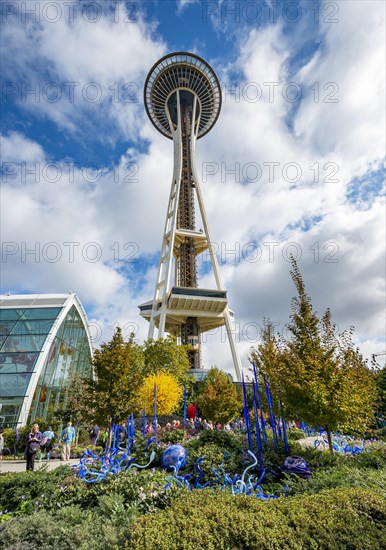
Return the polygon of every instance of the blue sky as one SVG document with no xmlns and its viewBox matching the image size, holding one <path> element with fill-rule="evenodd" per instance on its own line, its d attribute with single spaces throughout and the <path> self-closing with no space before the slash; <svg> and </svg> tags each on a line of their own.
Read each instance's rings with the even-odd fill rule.
<svg viewBox="0 0 386 550">
<path fill-rule="evenodd" d="M 173 51 L 192 51 L 207 60 L 218 74 L 223 92 L 222 110 L 215 128 L 197 144 L 197 165 L 208 215 L 231 307 L 235 312 L 240 353 L 246 367 L 249 348 L 257 343 L 264 317 L 270 317 L 284 334 L 294 290 L 289 274 L 289 254 L 296 254 L 315 307 L 321 314 L 329 306 L 340 329 L 356 326 L 356 339 L 366 356 L 384 350 L 385 317 L 384 312 L 384 155 L 385 151 L 384 72 L 384 3 L 376 1 L 315 2 L 227 1 L 80 1 L 67 4 L 45 0 L 36 3 L 36 13 L 27 13 L 33 3 L 2 1 L 2 99 L 1 104 L 2 250 L 1 291 L 7 293 L 77 292 L 94 326 L 100 327 L 97 344 L 110 338 L 117 323 L 134 329 L 140 342 L 146 338 L 147 325 L 138 315 L 137 305 L 152 298 L 172 170 L 172 144 L 155 131 L 146 117 L 141 93 L 148 70 L 161 56 Z M 215 364 L 231 372 L 230 354 L 223 332 L 207 336 L 202 359 L 206 367 Z M 206 257 L 198 259 L 202 287 L 214 285 Z"/>
</svg>

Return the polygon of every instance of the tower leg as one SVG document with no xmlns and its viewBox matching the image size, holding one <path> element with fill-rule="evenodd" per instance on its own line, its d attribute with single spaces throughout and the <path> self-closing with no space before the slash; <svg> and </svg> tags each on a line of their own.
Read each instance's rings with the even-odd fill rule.
<svg viewBox="0 0 386 550">
<path fill-rule="evenodd" d="M 230 315 L 228 307 L 224 314 L 225 324 L 227 332 L 228 338 L 236 374 L 237 380 L 240 383 L 242 379 L 242 368 L 239 354 L 236 346 L 234 330 L 233 332 L 232 327 Z"/>
</svg>

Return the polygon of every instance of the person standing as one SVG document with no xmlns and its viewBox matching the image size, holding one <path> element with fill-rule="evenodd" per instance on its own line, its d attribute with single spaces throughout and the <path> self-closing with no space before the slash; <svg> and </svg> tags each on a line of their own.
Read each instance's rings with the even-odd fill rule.
<svg viewBox="0 0 386 550">
<path fill-rule="evenodd" d="M 1 461 L 3 457 L 4 443 L 3 428 L 0 428 L 0 461 Z"/>
<path fill-rule="evenodd" d="M 66 428 L 64 428 L 61 435 L 61 439 L 63 443 L 61 458 L 62 461 L 66 461 L 70 460 L 71 446 L 72 443 L 75 439 L 75 430 L 72 426 L 72 422 L 68 422 Z"/>
<path fill-rule="evenodd" d="M 96 423 L 90 431 L 90 444 L 96 446 L 97 444 L 98 439 L 100 430 L 99 426 Z"/>
<path fill-rule="evenodd" d="M 28 435 L 26 439 L 25 455 L 26 461 L 26 470 L 34 471 L 34 466 L 36 453 L 40 450 L 40 444 L 42 440 L 42 434 L 39 430 L 38 424 L 34 424 L 31 431 Z"/>
<path fill-rule="evenodd" d="M 103 428 L 99 433 L 99 444 L 104 448 L 102 449 L 106 449 L 107 445 L 108 435 L 108 430 L 105 428 Z"/>
</svg>

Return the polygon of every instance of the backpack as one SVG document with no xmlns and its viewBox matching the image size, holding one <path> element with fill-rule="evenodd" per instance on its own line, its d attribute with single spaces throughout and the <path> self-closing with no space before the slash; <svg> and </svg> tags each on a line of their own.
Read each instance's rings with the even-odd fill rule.
<svg viewBox="0 0 386 550">
<path fill-rule="evenodd" d="M 28 453 L 31 454 L 36 454 L 37 452 L 40 448 L 40 444 L 37 442 L 31 442 L 29 445 L 28 449 Z"/>
</svg>

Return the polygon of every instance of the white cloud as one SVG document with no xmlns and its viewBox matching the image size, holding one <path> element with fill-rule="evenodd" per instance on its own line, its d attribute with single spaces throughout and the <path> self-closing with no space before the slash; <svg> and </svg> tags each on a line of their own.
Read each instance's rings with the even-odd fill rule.
<svg viewBox="0 0 386 550">
<path fill-rule="evenodd" d="M 3 163 L 18 163 L 23 162 L 28 163 L 42 161 L 44 158 L 44 152 L 41 146 L 37 143 L 29 139 L 17 132 L 10 132 L 9 136 L 0 136 L 0 143 L 1 159 Z"/>
<path fill-rule="evenodd" d="M 282 90 L 288 79 L 288 61 L 296 52 L 297 43 L 283 32 L 282 23 L 247 32 L 235 45 L 235 62 L 224 59 L 212 64 L 224 83 L 235 68 L 241 72 L 239 101 L 227 93 L 216 127 L 196 145 L 200 175 L 210 165 L 216 174 L 207 176 L 202 188 L 213 239 L 228 262 L 221 266 L 222 277 L 243 340 L 239 343 L 244 365 L 250 345 L 256 344 L 263 318 L 269 316 L 282 332 L 290 311 L 290 300 L 295 292 L 289 274 L 288 252 L 301 251 L 300 267 L 316 310 L 322 314 L 328 306 L 341 330 L 355 324 L 357 342 L 363 342 L 366 353 L 378 352 L 384 333 L 383 300 L 384 211 L 381 197 L 374 195 L 365 205 L 347 201 L 346 194 L 350 181 L 380 167 L 384 151 L 383 114 L 382 10 L 381 3 L 340 2 L 339 23 L 321 28 L 322 47 L 307 64 L 292 77 L 306 92 L 314 82 L 319 82 L 321 98 L 333 89 L 322 90 L 328 81 L 339 84 L 338 103 L 315 102 L 309 90 L 293 118 L 293 128 L 286 123 L 294 105 L 283 99 Z M 122 250 L 125 243 L 137 243 L 135 258 L 154 258 L 160 246 L 172 171 L 172 143 L 159 135 L 145 118 L 140 91 L 138 104 L 102 103 L 92 107 L 84 102 L 36 105 L 35 109 L 68 130 L 80 135 L 91 114 L 99 122 L 105 117 L 121 131 L 124 140 L 148 139 L 150 149 L 138 151 L 131 146 L 113 168 L 104 168 L 98 181 L 92 184 L 79 167 L 74 169 L 74 181 L 70 182 L 64 159 L 58 163 L 63 174 L 55 184 L 42 179 L 38 185 L 30 175 L 24 182 L 7 180 L 3 186 L 5 242 L 15 242 L 19 249 L 8 257 L 3 278 L 4 290 L 75 291 L 89 307 L 93 321 L 103 327 L 104 339 L 110 338 L 115 323 L 137 327 L 139 340 L 146 338 L 147 324 L 138 315 L 137 305 L 152 298 L 156 275 L 155 265 L 141 271 L 134 262 L 115 262 L 115 254 L 132 253 L 134 249 Z M 42 66 L 48 63 L 48 72 L 59 80 L 98 81 L 105 91 L 114 82 L 140 82 L 155 61 L 166 51 L 164 41 L 154 37 L 143 21 L 130 27 L 104 20 L 92 26 L 79 19 L 72 27 L 64 21 L 56 25 L 39 27 L 34 37 L 22 33 L 23 25 L 11 25 L 7 32 L 14 58 L 13 75 L 17 82 L 42 78 Z M 15 132 L 4 137 L 3 156 L 9 162 L 39 163 L 39 171 L 43 171 L 46 155 L 41 145 Z M 68 256 L 64 242 L 79 242 L 74 261 L 22 261 L 22 244 L 58 242 Z M 206 367 L 215 364 L 231 371 L 230 352 L 223 331 L 216 336 L 208 335 L 202 359 Z M 86 261 L 80 251 L 90 242 L 99 244 L 103 254 L 99 262 Z M 259 83 L 263 94 L 259 102 L 246 101 L 246 84 Z M 262 168 L 259 181 L 244 182 L 246 165 Z M 287 163 L 295 163 L 302 169 L 300 180 L 291 183 Z M 267 82 L 277 82 L 274 102 L 269 102 Z M 272 182 L 267 163 L 278 162 Z M 126 166 L 131 161 L 140 168 L 133 176 Z M 203 286 L 213 285 L 209 273 L 200 280 Z M 260 247 L 260 257 L 256 260 L 251 242 Z M 110 139 L 118 139 L 117 128 Z M 225 171 L 236 170 L 236 176 Z"/>
<path fill-rule="evenodd" d="M 185 9 L 194 4 L 200 3 L 199 2 L 199 0 L 176 0 L 177 2 L 177 12 L 180 16 L 182 14 Z"/>
<path fill-rule="evenodd" d="M 39 23 L 29 20 L 24 23 L 22 17 L 9 17 L 3 29 L 2 42 L 7 45 L 7 55 L 3 71 L 8 84 L 7 90 L 9 97 L 17 100 L 18 104 L 36 115 L 47 117 L 66 130 L 75 133 L 79 140 L 84 133 L 94 132 L 99 127 L 100 140 L 113 141 L 124 136 L 128 139 L 136 139 L 143 122 L 143 112 L 141 108 L 143 82 L 148 68 L 166 51 L 163 41 L 151 38 L 151 28 L 147 27 L 139 13 L 135 22 L 131 21 L 125 10 L 126 3 L 115 3 L 115 13 L 104 14 L 92 24 L 80 9 L 73 11 L 73 22 L 69 11 L 64 9 L 57 20 L 43 8 L 51 3 L 47 0 L 38 3 Z M 105 134 L 102 129 L 108 126 L 109 132 Z M 35 94 L 26 90 L 36 90 Z"/>
</svg>

